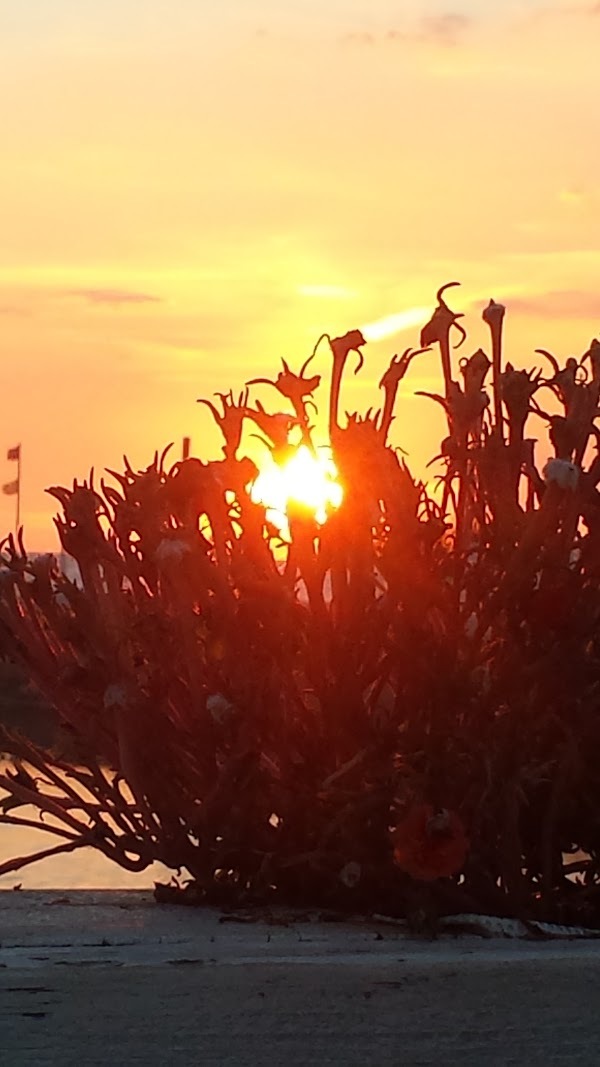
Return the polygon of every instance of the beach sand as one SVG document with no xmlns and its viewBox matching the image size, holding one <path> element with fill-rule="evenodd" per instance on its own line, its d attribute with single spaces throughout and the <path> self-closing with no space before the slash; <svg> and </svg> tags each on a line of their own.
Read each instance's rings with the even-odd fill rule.
<svg viewBox="0 0 600 1067">
<path fill-rule="evenodd" d="M 0 892 L 0 1003 L 2 1063 L 6 1065 L 187 1064 L 455 1064 L 459 1065 L 596 1064 L 600 1061 L 600 941 L 545 942 L 446 936 L 432 942 L 411 939 L 400 928 L 382 924 L 303 922 L 224 923 L 219 912 L 156 905 L 149 894 L 134 892 Z"/>
</svg>

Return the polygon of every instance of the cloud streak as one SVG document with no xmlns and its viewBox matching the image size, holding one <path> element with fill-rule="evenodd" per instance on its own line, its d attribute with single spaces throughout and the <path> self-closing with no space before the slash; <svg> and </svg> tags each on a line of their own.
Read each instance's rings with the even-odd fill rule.
<svg viewBox="0 0 600 1067">
<path fill-rule="evenodd" d="M 435 15 L 425 16 L 406 28 L 391 28 L 379 32 L 360 30 L 347 32 L 341 38 L 342 43 L 358 46 L 369 47 L 399 44 L 399 45 L 430 44 L 443 47 L 452 47 L 462 42 L 464 37 L 474 24 L 474 20 L 467 15 L 451 11 Z"/>
<path fill-rule="evenodd" d="M 31 311 L 24 307 L 14 304 L 0 304 L 0 316 L 12 318 L 29 318 L 31 315 Z"/>
<path fill-rule="evenodd" d="M 600 293 L 580 290 L 552 290 L 529 297 L 513 297 L 510 301 L 509 310 L 518 314 L 543 318 L 560 319 L 600 319 Z"/>
<path fill-rule="evenodd" d="M 426 17 L 421 20 L 420 29 L 417 34 L 417 39 L 445 46 L 453 46 L 459 43 L 472 24 L 472 20 L 465 15 L 449 12 L 434 16 Z"/>
<path fill-rule="evenodd" d="M 104 288 L 75 288 L 67 291 L 65 295 L 81 299 L 93 305 L 116 307 L 127 305 L 135 305 L 155 303 L 162 303 L 162 298 L 156 295 L 120 289 Z"/>
</svg>

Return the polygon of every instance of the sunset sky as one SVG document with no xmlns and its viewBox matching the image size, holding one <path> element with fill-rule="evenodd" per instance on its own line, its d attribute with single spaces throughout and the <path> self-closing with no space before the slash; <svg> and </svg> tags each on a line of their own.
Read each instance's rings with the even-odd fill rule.
<svg viewBox="0 0 600 1067">
<path fill-rule="evenodd" d="M 5 449 L 23 443 L 23 515 L 29 548 L 54 548 L 53 502 L 42 490 L 118 464 L 124 451 L 136 468 L 150 463 L 154 449 L 191 434 L 193 452 L 207 458 L 220 450 L 208 413 L 195 399 L 277 370 L 282 355 L 297 369 L 323 330 L 333 335 L 409 308 L 432 307 L 436 288 L 450 279 L 463 282 L 450 302 L 466 314 L 467 354 L 488 338 L 479 313 L 490 296 L 508 304 L 507 348 L 514 363 L 530 362 L 535 346 L 549 347 L 560 356 L 583 351 L 600 328 L 600 2 L 440 3 L 382 0 L 102 0 L 1 0 L 0 130 L 2 142 L 0 300 L 2 331 L 2 428 L 0 482 L 15 477 Z M 429 402 L 410 393 L 438 383 L 434 355 L 415 364 L 403 385 L 394 436 L 419 470 L 440 426 Z M 345 393 L 346 408 L 370 404 L 388 356 L 418 341 L 418 326 L 366 348 L 366 371 Z M 11 528 L 14 498 L 0 498 L 0 528 Z M 323 348 L 315 369 L 326 376 L 330 362 Z"/>
</svg>

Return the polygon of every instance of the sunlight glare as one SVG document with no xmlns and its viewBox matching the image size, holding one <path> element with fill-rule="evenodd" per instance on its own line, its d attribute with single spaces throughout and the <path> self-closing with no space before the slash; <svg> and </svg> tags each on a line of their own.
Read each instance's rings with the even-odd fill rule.
<svg viewBox="0 0 600 1067">
<path fill-rule="evenodd" d="M 288 527 L 287 517 L 289 504 L 293 502 L 303 504 L 314 513 L 316 521 L 321 525 L 327 520 L 328 509 L 340 507 L 343 495 L 342 486 L 336 481 L 337 471 L 332 459 L 313 455 L 305 445 L 301 445 L 288 461 L 280 467 L 271 457 L 267 465 L 261 470 L 251 490 L 252 500 L 267 507 L 267 517 L 284 534 Z"/>
</svg>

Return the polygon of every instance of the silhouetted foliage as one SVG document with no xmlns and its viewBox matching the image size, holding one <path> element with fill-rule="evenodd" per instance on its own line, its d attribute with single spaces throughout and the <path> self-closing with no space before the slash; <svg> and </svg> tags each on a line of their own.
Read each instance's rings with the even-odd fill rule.
<svg viewBox="0 0 600 1067">
<path fill-rule="evenodd" d="M 11 730 L 18 730 L 28 737 L 45 746 L 51 746 L 56 739 L 57 727 L 56 717 L 53 710 L 41 696 L 38 690 L 32 686 L 22 669 L 10 662 L 0 662 L 0 722 Z"/>
<path fill-rule="evenodd" d="M 400 915 L 421 907 L 598 923 L 600 919 L 600 626 L 600 462 L 597 456 L 600 343 L 562 367 L 550 353 L 541 353 L 547 372 L 518 370 L 502 360 L 503 307 L 491 301 L 482 315 L 491 332 L 491 359 L 480 349 L 455 366 L 451 343 L 459 316 L 448 308 L 443 289 L 418 351 L 394 357 L 382 379 L 382 407 L 339 418 L 340 385 L 352 351 L 362 366 L 364 339 L 358 330 L 329 341 L 333 361 L 328 415 L 331 448 L 345 496 L 321 527 L 307 507 L 289 505 L 290 541 L 284 544 L 250 489 L 258 470 L 239 450 L 243 423 L 250 420 L 281 463 L 300 445 L 314 450 L 310 415 L 321 377 L 284 368 L 271 385 L 285 411 L 268 412 L 249 392 L 266 379 L 252 379 L 236 399 L 231 392 L 207 402 L 224 438 L 223 458 L 209 463 L 191 457 L 166 468 L 166 452 L 143 471 L 110 472 L 117 485 L 86 483 L 48 490 L 60 501 L 59 538 L 80 567 L 81 588 L 61 574 L 51 557 L 28 559 L 21 539 L 5 541 L 0 600 L 0 640 L 4 653 L 25 666 L 76 742 L 80 767 L 4 730 L 1 743 L 15 755 L 15 770 L 0 777 L 9 795 L 2 821 L 18 824 L 21 803 L 48 815 L 65 851 L 91 845 L 129 870 L 142 870 L 155 859 L 190 874 L 192 899 L 310 903 Z M 437 456 L 442 469 L 437 493 L 417 481 L 387 442 L 398 390 L 414 356 L 426 360 L 430 345 L 440 349 L 444 392 L 430 395 L 445 411 L 449 428 Z M 548 426 L 548 445 L 524 435 L 534 417 L 536 437 Z M 0 871 L 16 870 L 28 859 L 2 863 Z"/>
</svg>

